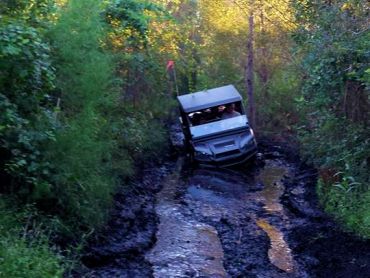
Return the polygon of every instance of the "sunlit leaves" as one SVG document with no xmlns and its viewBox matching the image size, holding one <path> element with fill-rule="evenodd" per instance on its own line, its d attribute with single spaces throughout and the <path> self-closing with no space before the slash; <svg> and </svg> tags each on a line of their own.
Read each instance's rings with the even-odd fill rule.
<svg viewBox="0 0 370 278">
<path fill-rule="evenodd" d="M 15 17 L 19 20 L 22 20 L 27 22 L 34 27 L 47 24 L 49 20 L 53 19 L 55 16 L 55 0 L 5 0 L 0 2 L 0 15 L 4 15 L 7 17 Z"/>
<path fill-rule="evenodd" d="M 140 0 L 142 1 L 128 0 L 118 0 L 112 2 L 107 5 L 105 14 L 107 22 L 111 24 L 117 34 L 120 34 L 122 37 L 133 41 L 134 44 L 139 38 L 143 41 L 145 45 L 147 38 L 147 33 L 149 28 L 149 24 L 153 14 L 163 13 L 164 12 L 159 6 L 152 3 L 148 1 Z"/>
<path fill-rule="evenodd" d="M 364 80 L 364 71 L 368 68 L 370 56 L 368 50 L 370 46 L 369 41 L 369 33 L 367 21 L 367 16 L 365 11 L 366 1 L 362 1 L 363 5 L 359 5 L 359 1 L 335 1 L 330 5 L 321 1 L 308 0 L 297 2 L 295 6 L 297 19 L 300 23 L 301 27 L 296 33 L 295 39 L 299 45 L 298 51 L 304 55 L 303 65 L 310 78 L 305 83 L 306 87 L 306 95 L 316 96 L 317 100 L 325 96 L 329 96 L 327 105 L 331 106 L 340 105 L 340 98 L 339 93 L 346 80 Z"/>
</svg>

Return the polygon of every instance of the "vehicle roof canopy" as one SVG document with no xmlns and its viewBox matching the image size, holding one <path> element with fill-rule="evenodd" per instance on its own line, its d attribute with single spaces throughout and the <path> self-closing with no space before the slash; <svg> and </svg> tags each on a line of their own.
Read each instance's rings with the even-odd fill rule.
<svg viewBox="0 0 370 278">
<path fill-rule="evenodd" d="M 220 87 L 189 94 L 183 95 L 177 97 L 180 104 L 184 112 L 188 113 L 224 104 L 240 101 L 242 100 L 242 97 L 233 85 L 228 85 L 226 86 Z"/>
</svg>

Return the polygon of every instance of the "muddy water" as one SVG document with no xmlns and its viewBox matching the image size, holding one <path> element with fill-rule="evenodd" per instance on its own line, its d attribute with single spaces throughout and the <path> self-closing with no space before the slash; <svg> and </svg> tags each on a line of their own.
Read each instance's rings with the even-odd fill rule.
<svg viewBox="0 0 370 278">
<path fill-rule="evenodd" d="M 73 277 L 202 277 L 304 278 L 309 277 L 370 277 L 370 242 L 355 238 L 339 230 L 336 225 L 322 213 L 314 196 L 315 176 L 316 171 L 290 158 L 291 152 L 280 152 L 279 146 L 269 146 L 261 148 L 269 159 L 250 166 L 242 166 L 235 169 L 192 169 L 185 165 L 181 156 L 176 164 L 172 159 L 160 167 L 156 166 L 143 171 L 143 176 L 137 179 L 134 186 L 117 194 L 111 221 L 100 237 L 91 243 L 83 259 L 83 264 L 90 269 L 76 271 Z"/>
<path fill-rule="evenodd" d="M 260 173 L 257 178 L 264 184 L 264 188 L 260 194 L 259 194 L 262 198 L 264 205 L 264 209 L 269 212 L 276 212 L 283 213 L 283 207 L 280 202 L 280 198 L 284 191 L 284 186 L 282 182 L 283 177 L 288 171 L 286 166 L 281 165 L 280 161 L 275 161 L 267 160 L 265 166 Z"/>
<path fill-rule="evenodd" d="M 264 219 L 257 220 L 257 225 L 265 231 L 268 235 L 270 239 L 271 243 L 271 247 L 268 252 L 268 255 L 271 262 L 273 264 L 280 269 L 290 273 L 294 271 L 294 266 L 293 259 L 291 254 L 291 250 L 286 242 L 282 233 L 275 227 L 271 225 Z"/>
<path fill-rule="evenodd" d="M 283 205 L 280 202 L 280 198 L 284 192 L 284 185 L 282 181 L 285 175 L 288 175 L 288 170 L 287 166 L 282 165 L 281 161 L 267 160 L 265 166 L 257 178 L 264 184 L 264 189 L 258 194 L 262 197 L 261 199 L 264 204 L 264 209 L 270 213 L 278 213 L 285 219 L 287 218 L 284 213 Z M 294 272 L 294 261 L 291 252 L 291 250 L 285 240 L 282 232 L 276 227 L 270 224 L 268 220 L 259 218 L 257 221 L 257 225 L 266 232 L 270 240 L 270 248 L 268 252 L 268 256 L 272 264 L 284 271 L 290 273 Z"/>
<path fill-rule="evenodd" d="M 199 169 L 189 172 L 183 171 L 183 159 L 177 161 L 177 167 L 173 174 L 163 181 L 163 189 L 157 196 L 156 211 L 160 219 L 157 235 L 157 242 L 151 251 L 147 253 L 146 258 L 153 265 L 154 277 L 244 277 L 248 274 L 258 277 L 301 277 L 295 271 L 295 264 L 290 249 L 281 231 L 284 227 L 286 218 L 280 198 L 284 191 L 282 180 L 290 171 L 289 166 L 278 160 L 267 160 L 265 166 L 261 169 L 244 168 L 236 170 L 224 169 Z M 259 241 L 264 242 L 264 246 L 259 246 Z M 244 266 L 239 264 L 244 262 Z"/>
<path fill-rule="evenodd" d="M 166 277 L 197 277 L 201 276 L 210 277 L 227 277 L 223 264 L 223 250 L 217 232 L 214 227 L 198 221 L 192 218 L 176 196 L 179 190 L 179 186 L 182 186 L 179 173 L 183 162 L 181 159 L 177 162 L 178 166 L 173 174 L 163 181 L 163 189 L 158 195 L 158 200 L 156 206 L 156 211 L 160 219 L 157 235 L 157 242 L 154 248 L 148 253 L 146 257 L 153 266 L 154 276 L 159 278 Z"/>
</svg>

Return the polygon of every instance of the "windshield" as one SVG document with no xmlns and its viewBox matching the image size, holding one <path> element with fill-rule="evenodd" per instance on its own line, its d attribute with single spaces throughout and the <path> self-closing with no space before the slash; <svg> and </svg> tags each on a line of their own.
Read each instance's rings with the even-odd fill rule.
<svg viewBox="0 0 370 278">
<path fill-rule="evenodd" d="M 223 105 L 219 105 L 214 107 L 210 107 L 206 109 L 201 110 L 192 112 L 187 114 L 189 120 L 190 126 L 194 127 L 200 125 L 206 124 L 217 121 L 238 116 L 244 114 L 241 102 L 234 102 L 232 103 L 228 103 Z"/>
<path fill-rule="evenodd" d="M 230 118 L 226 119 L 199 125 L 191 127 L 190 128 L 191 133 L 194 138 L 199 137 L 207 135 L 210 135 L 215 133 L 229 130 L 246 126 L 248 122 L 247 117 L 244 115 L 239 115 L 241 116 L 237 116 Z"/>
</svg>

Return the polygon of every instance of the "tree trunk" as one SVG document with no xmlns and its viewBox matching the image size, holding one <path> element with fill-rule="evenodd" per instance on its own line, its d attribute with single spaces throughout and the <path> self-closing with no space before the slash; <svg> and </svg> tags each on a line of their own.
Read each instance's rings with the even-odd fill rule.
<svg viewBox="0 0 370 278">
<path fill-rule="evenodd" d="M 248 53 L 246 70 L 245 75 L 245 79 L 246 87 L 248 98 L 248 111 L 249 121 L 250 125 L 254 128 L 256 128 L 256 121 L 255 117 L 256 113 L 255 109 L 254 92 L 253 76 L 254 70 L 254 52 L 253 48 L 254 36 L 254 18 L 253 11 L 250 12 L 249 21 L 249 33 L 247 45 L 247 53 Z"/>
<path fill-rule="evenodd" d="M 262 84 L 262 94 L 264 98 L 265 101 L 268 101 L 268 90 L 267 85 L 269 78 L 269 74 L 267 64 L 268 59 L 268 55 L 266 45 L 266 35 L 264 23 L 264 16 L 262 7 L 260 12 L 261 28 L 262 44 L 261 49 L 261 56 L 259 60 L 261 61 L 260 76 Z"/>
<path fill-rule="evenodd" d="M 343 110 L 345 117 L 353 122 L 358 123 L 362 123 L 366 125 L 369 121 L 368 116 L 370 112 L 370 104 L 368 100 L 368 97 L 365 90 L 365 86 L 359 82 L 351 80 L 347 80 L 345 84 L 344 94 L 343 101 Z"/>
</svg>

